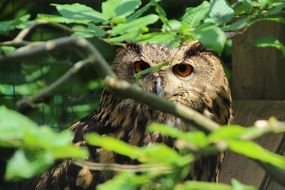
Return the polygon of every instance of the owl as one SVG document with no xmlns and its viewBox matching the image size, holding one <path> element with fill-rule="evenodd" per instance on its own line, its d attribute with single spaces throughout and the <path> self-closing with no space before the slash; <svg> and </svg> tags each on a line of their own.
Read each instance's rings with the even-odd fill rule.
<svg viewBox="0 0 285 190">
<path fill-rule="evenodd" d="M 175 103 L 179 103 L 189 107 L 203 114 L 221 125 L 229 123 L 232 115 L 232 103 L 230 89 L 220 59 L 212 52 L 208 50 L 198 41 L 184 43 L 178 48 L 168 48 L 162 45 L 152 44 L 143 44 L 129 43 L 125 47 L 118 50 L 114 61 L 112 67 L 119 80 L 123 80 L 137 85 L 147 92 L 153 93 L 170 101 Z M 106 89 L 102 93 L 99 107 L 87 116 L 73 125 L 71 129 L 74 133 L 74 143 L 79 146 L 87 146 L 91 155 L 90 160 L 95 162 L 129 164 L 137 164 L 137 162 L 120 155 L 95 147 L 88 145 L 83 138 L 86 133 L 95 132 L 103 135 L 109 135 L 133 145 L 142 146 L 158 142 L 165 143 L 172 146 L 171 141 L 165 137 L 156 133 L 152 133 L 147 130 L 147 126 L 152 122 L 166 124 L 184 131 L 190 131 L 195 130 L 191 125 L 172 115 L 155 110 L 147 105 L 139 103 L 132 99 L 123 99 L 116 96 Z M 86 168 L 82 168 L 67 161 L 58 164 L 51 170 L 41 175 L 37 180 L 33 188 L 38 190 L 47 189 L 94 189 L 97 184 L 102 183 L 112 177 L 112 173 L 91 171 Z M 203 158 L 197 161 L 189 178 L 194 180 L 215 181 L 217 180 L 220 167 L 223 156 L 221 155 Z M 134 79 L 134 74 L 138 73 L 144 70 L 161 64 L 165 64 L 156 72 L 143 75 L 137 80 Z"/>
</svg>

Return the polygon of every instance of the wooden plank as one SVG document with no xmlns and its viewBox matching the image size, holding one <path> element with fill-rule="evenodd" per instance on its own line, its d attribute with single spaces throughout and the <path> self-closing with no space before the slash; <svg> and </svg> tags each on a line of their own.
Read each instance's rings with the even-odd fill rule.
<svg viewBox="0 0 285 190">
<path fill-rule="evenodd" d="M 285 79 L 285 69 L 284 58 L 278 50 L 274 48 L 258 48 L 254 46 L 253 41 L 261 37 L 271 37 L 276 38 L 284 42 L 285 37 L 284 33 L 285 25 L 278 24 L 273 22 L 266 21 L 257 23 L 248 29 L 245 33 L 234 38 L 233 42 L 232 57 L 232 92 L 234 99 L 258 99 L 285 100 L 285 87 L 284 83 Z"/>
<path fill-rule="evenodd" d="M 280 120 L 285 120 L 285 101 L 279 101 L 246 100 L 234 101 L 234 124 L 240 124 L 245 126 L 249 126 L 253 125 L 256 120 L 263 119 L 267 119 L 272 116 L 274 116 Z M 243 183 L 252 185 L 260 189 L 264 179 L 265 179 L 265 174 L 263 170 L 256 164 L 252 161 L 242 156 L 235 154 L 227 152 L 225 159 L 223 163 L 221 172 L 220 181 L 225 183 L 229 183 L 233 177 Z M 258 143 L 269 150 L 276 151 L 280 145 L 280 143 L 283 137 L 282 135 L 267 135 L 257 140 Z"/>
</svg>

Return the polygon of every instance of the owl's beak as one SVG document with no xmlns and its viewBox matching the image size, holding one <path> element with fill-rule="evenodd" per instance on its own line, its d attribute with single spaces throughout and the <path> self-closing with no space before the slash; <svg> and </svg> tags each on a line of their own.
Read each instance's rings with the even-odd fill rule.
<svg viewBox="0 0 285 190">
<path fill-rule="evenodd" d="M 156 77 L 155 81 L 154 92 L 155 94 L 160 95 L 162 91 L 161 77 Z"/>
</svg>

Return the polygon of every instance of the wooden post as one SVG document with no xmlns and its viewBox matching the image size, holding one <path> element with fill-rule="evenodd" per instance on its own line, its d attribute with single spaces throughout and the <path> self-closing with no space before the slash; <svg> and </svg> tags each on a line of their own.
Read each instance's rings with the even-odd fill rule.
<svg viewBox="0 0 285 190">
<path fill-rule="evenodd" d="M 284 42 L 285 36 L 285 29 L 284 25 L 266 21 L 255 24 L 251 27 L 243 34 L 236 37 L 233 41 L 232 77 L 231 86 L 234 103 L 234 123 L 240 124 L 246 126 L 251 126 L 257 119 L 267 119 L 271 116 L 274 116 L 280 120 L 285 120 L 285 100 L 285 85 L 285 59 L 277 49 L 271 48 L 258 48 L 254 46 L 253 41 L 260 37 L 272 37 L 280 40 Z M 223 164 L 220 181 L 228 184 L 233 177 L 243 183 L 255 186 L 258 189 L 278 190 L 284 189 L 266 176 L 264 171 L 252 161 L 242 156 L 231 153 L 227 153 Z M 284 151 L 284 139 L 282 135 L 278 136 L 274 135 L 267 135 L 257 140 L 259 144 L 268 149 L 282 154 Z"/>
</svg>

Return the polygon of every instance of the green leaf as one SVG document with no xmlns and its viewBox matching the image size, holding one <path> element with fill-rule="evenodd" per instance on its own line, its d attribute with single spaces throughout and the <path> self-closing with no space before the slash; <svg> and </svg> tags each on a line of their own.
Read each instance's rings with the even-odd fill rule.
<svg viewBox="0 0 285 190">
<path fill-rule="evenodd" d="M 131 41 L 137 38 L 138 36 L 139 34 L 140 36 L 140 31 L 136 31 L 132 32 L 126 33 L 117 37 L 108 38 L 105 40 L 109 43 L 114 44 L 126 41 Z"/>
<path fill-rule="evenodd" d="M 149 68 L 141 71 L 133 75 L 133 76 L 135 80 L 139 80 L 143 75 L 150 73 L 150 74 L 158 72 L 161 68 L 168 65 L 167 63 L 162 63 L 164 64 L 160 64 Z"/>
<path fill-rule="evenodd" d="M 285 46 L 277 39 L 270 37 L 263 37 L 265 38 L 260 38 L 256 40 L 255 40 L 254 44 L 258 47 L 263 47 L 261 48 L 270 47 L 276 48 L 281 51 L 282 55 L 285 56 Z"/>
<path fill-rule="evenodd" d="M 251 141 L 234 140 L 232 139 L 227 141 L 229 150 L 243 155 L 250 158 L 269 163 L 280 168 L 285 169 L 285 159 L 284 157 L 269 151 L 265 149 L 256 143 Z"/>
<path fill-rule="evenodd" d="M 186 142 L 192 143 L 200 147 L 201 148 L 206 146 L 210 143 L 209 142 L 206 136 L 203 132 L 198 131 L 194 132 L 183 132 L 176 128 L 167 126 L 162 124 L 152 123 L 154 124 L 152 124 L 148 126 L 148 130 L 152 132 L 158 132 L 166 136 L 167 136 L 181 140 L 188 141 Z"/>
<path fill-rule="evenodd" d="M 249 27 L 250 24 L 252 23 L 250 18 L 245 18 L 241 19 L 235 22 L 230 24 L 223 27 L 222 26 L 223 31 L 235 31 L 240 30 L 244 28 Z"/>
<path fill-rule="evenodd" d="M 197 39 L 209 48 L 214 50 L 219 54 L 221 54 L 225 45 L 227 39 L 225 34 L 218 26 L 214 25 L 204 24 L 197 28 L 193 33 L 194 37 Z"/>
<path fill-rule="evenodd" d="M 162 30 L 165 31 L 169 31 L 178 30 L 182 27 L 182 23 L 180 21 L 176 20 L 172 19 L 174 20 L 169 20 L 168 23 L 168 25 L 165 25 L 165 23 L 162 27 Z"/>
<path fill-rule="evenodd" d="M 131 145 L 119 140 L 112 137 L 106 136 L 101 136 L 97 134 L 93 133 L 90 133 L 85 135 L 85 139 L 89 144 L 101 147 L 109 151 L 112 151 L 118 153 L 122 155 L 127 156 L 133 159 L 137 159 L 142 162 L 153 163 L 163 163 L 174 164 L 172 163 L 181 164 L 185 164 L 186 161 L 188 163 L 193 160 L 193 156 L 192 158 L 191 155 L 187 155 L 187 158 L 183 157 L 180 156 L 174 149 L 170 148 L 163 144 L 155 144 L 150 146 L 144 147 L 138 147 Z M 165 159 L 166 155 L 168 159 Z"/>
<path fill-rule="evenodd" d="M 54 6 L 55 6 L 59 13 L 64 17 L 68 19 L 80 20 L 87 21 L 95 23 L 98 23 L 103 22 L 108 20 L 108 18 L 103 14 L 85 5 L 79 4 L 80 3 L 76 3 L 72 4 L 50 4 Z"/>
<path fill-rule="evenodd" d="M 108 17 L 109 18 L 126 17 L 130 15 L 141 5 L 141 1 L 139 0 L 107 0 L 106 2 L 102 3 L 102 13 Z"/>
<path fill-rule="evenodd" d="M 13 20 L 7 21 L 1 21 L 0 24 L 0 33 L 8 32 L 8 31 L 16 29 L 22 29 L 32 24 L 33 22 L 34 21 L 29 21 L 30 15 L 25 15 L 21 16 Z"/>
<path fill-rule="evenodd" d="M 114 36 L 120 34 L 132 32 L 138 31 L 145 27 L 146 26 L 154 23 L 158 20 L 158 16 L 153 14 L 152 14 L 145 16 L 129 22 L 122 24 L 120 24 L 116 26 L 112 29 L 111 34 Z"/>
<path fill-rule="evenodd" d="M 53 162 L 54 161 L 50 153 L 46 152 L 47 153 L 33 152 L 28 152 L 20 149 L 16 151 L 12 157 L 8 162 L 5 175 L 5 179 L 8 180 L 18 180 L 23 178 L 27 179 L 39 174 L 48 168 Z"/>
<path fill-rule="evenodd" d="M 31 120 L 15 111 L 9 110 L 5 107 L 4 106 L 0 106 L 0 140 L 16 140 L 22 138 L 25 130 L 26 131 L 29 128 L 36 128 L 38 127 L 37 124 L 32 121 Z"/>
<path fill-rule="evenodd" d="M 88 133 L 90 134 L 86 134 L 84 138 L 89 144 L 102 147 L 107 150 L 116 152 L 117 153 L 127 156 L 134 159 L 135 158 L 137 157 L 139 150 L 137 147 L 131 145 L 124 142 L 108 136 L 101 136 L 97 134 L 93 133 Z"/>
<path fill-rule="evenodd" d="M 181 190 L 179 189 L 188 190 L 235 190 L 230 186 L 225 184 L 221 184 L 208 182 L 190 181 L 188 181 L 183 184 L 179 185 L 176 186 L 175 190 Z"/>
<path fill-rule="evenodd" d="M 196 7 L 192 8 L 187 8 L 184 15 L 183 14 L 182 20 L 181 22 L 191 28 L 193 28 L 199 25 L 202 20 L 206 18 L 210 10 L 210 3 L 207 1 L 203 1 L 203 3 Z"/>
<path fill-rule="evenodd" d="M 88 24 L 90 21 L 89 20 L 79 19 L 66 18 L 66 17 L 54 15 L 44 14 L 38 14 L 37 16 L 37 20 L 41 21 L 45 21 L 53 23 L 57 23 L 72 24 L 70 23 L 75 24 Z"/>
<path fill-rule="evenodd" d="M 73 35 L 77 37 L 91 38 L 94 37 L 101 37 L 105 36 L 106 32 L 103 29 L 99 28 L 94 24 L 89 24 L 88 27 L 87 27 L 80 25 L 73 26 L 72 29 L 74 32 L 74 34 Z"/>
<path fill-rule="evenodd" d="M 256 188 L 252 186 L 245 185 L 241 183 L 235 179 L 232 179 L 231 181 L 233 188 L 233 190 L 256 190 Z"/>
<path fill-rule="evenodd" d="M 155 10 L 158 14 L 160 19 L 163 23 L 165 25 L 169 27 L 170 28 L 169 22 L 167 18 L 167 15 L 165 11 L 158 3 L 159 2 L 155 0 L 151 0 L 151 1 L 154 5 L 155 6 Z"/>
<path fill-rule="evenodd" d="M 139 185 L 150 183 L 150 181 L 147 176 L 143 175 L 142 176 L 136 175 L 132 173 L 128 172 L 129 173 L 124 172 L 126 173 L 122 173 L 116 176 L 112 179 L 102 184 L 98 185 L 97 189 L 100 190 L 134 190 L 138 189 Z"/>
<path fill-rule="evenodd" d="M 134 20 L 138 18 L 144 13 L 148 10 L 153 6 L 154 6 L 154 5 L 153 1 L 151 1 L 146 4 L 146 5 L 139 9 L 133 14 L 126 19 L 129 21 Z"/>
<path fill-rule="evenodd" d="M 163 44 L 167 47 L 171 48 L 176 47 L 180 45 L 180 40 L 177 36 L 177 33 L 175 32 L 151 32 L 153 33 L 144 34 L 137 37 L 134 40 L 140 43 L 148 43 L 159 44 Z"/>
<path fill-rule="evenodd" d="M 221 24 L 228 22 L 231 20 L 234 14 L 234 10 L 229 6 L 226 0 L 213 0 L 211 3 L 211 8 L 209 14 L 209 15 L 216 23 Z"/>
<path fill-rule="evenodd" d="M 222 127 L 210 134 L 208 138 L 209 138 L 210 141 L 215 141 L 223 139 L 240 139 L 241 136 L 247 132 L 247 128 L 237 125 L 230 125 L 228 126 Z"/>
</svg>

